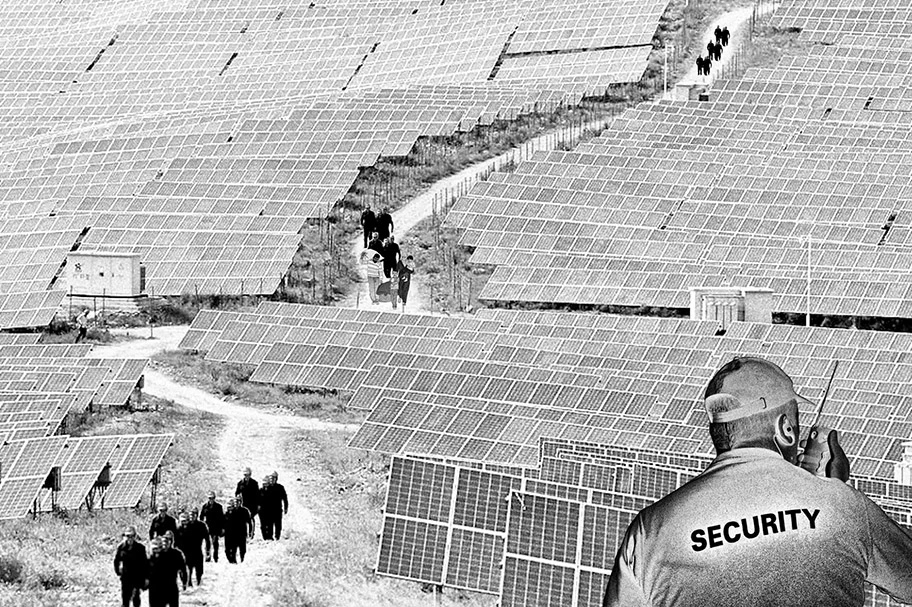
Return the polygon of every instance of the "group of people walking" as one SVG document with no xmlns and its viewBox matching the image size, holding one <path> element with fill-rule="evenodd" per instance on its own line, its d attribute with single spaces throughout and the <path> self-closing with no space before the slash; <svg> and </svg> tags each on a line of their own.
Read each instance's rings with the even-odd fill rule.
<svg viewBox="0 0 912 607">
<path fill-rule="evenodd" d="M 150 522 L 149 535 L 151 554 L 147 555 L 145 546 L 138 541 L 135 527 L 128 527 L 123 534 L 123 540 L 116 550 L 113 569 L 121 580 L 122 607 L 139 607 L 141 603 L 141 590 L 149 589 L 149 607 L 178 607 L 180 594 L 178 582 L 184 591 L 190 586 L 201 584 L 205 562 L 219 561 L 219 538 L 224 538 L 225 557 L 229 563 L 243 562 L 246 554 L 246 542 L 255 536 L 255 515 L 260 519 L 263 540 L 281 539 L 282 517 L 288 510 L 287 494 L 275 472 L 266 476 L 261 486 L 252 476 L 250 468 L 245 468 L 243 477 L 238 483 L 233 497 L 228 500 L 226 509 L 218 502 L 214 491 L 209 491 L 207 502 L 200 508 L 182 509 L 177 520 L 168 513 L 168 504 L 158 503 L 157 513 Z"/>
<path fill-rule="evenodd" d="M 371 303 L 376 305 L 383 301 L 390 301 L 394 310 L 400 300 L 404 313 L 411 282 L 411 277 L 415 270 L 413 256 L 409 255 L 403 259 L 401 250 L 393 234 L 394 222 L 387 208 L 383 208 L 379 215 L 375 215 L 369 204 L 364 209 L 361 215 L 364 248 L 359 257 L 368 279 L 368 290 Z"/>
<path fill-rule="evenodd" d="M 705 59 L 701 54 L 696 60 L 697 72 L 698 76 L 710 76 L 713 61 L 720 61 L 722 56 L 722 50 L 724 46 L 727 46 L 730 39 L 730 33 L 727 27 L 721 27 L 717 25 L 714 31 L 714 40 L 709 40 L 706 46 L 707 52 L 707 56 Z"/>
</svg>

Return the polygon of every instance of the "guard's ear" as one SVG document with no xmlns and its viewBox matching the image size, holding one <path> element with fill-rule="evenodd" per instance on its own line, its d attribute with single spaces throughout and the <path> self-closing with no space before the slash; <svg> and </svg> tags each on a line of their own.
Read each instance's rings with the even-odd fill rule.
<svg viewBox="0 0 912 607">
<path fill-rule="evenodd" d="M 774 439 L 781 448 L 789 448 L 796 445 L 798 438 L 796 433 L 787 415 L 782 414 L 776 417 L 774 429 Z"/>
</svg>

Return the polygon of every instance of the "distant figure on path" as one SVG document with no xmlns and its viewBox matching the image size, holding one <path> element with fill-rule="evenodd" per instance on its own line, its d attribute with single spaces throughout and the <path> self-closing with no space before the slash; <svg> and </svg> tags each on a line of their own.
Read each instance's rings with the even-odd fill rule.
<svg viewBox="0 0 912 607">
<path fill-rule="evenodd" d="M 723 38 L 723 33 L 721 28 L 718 24 L 714 31 L 714 36 L 717 43 L 721 42 Z"/>
<path fill-rule="evenodd" d="M 379 299 L 377 289 L 380 284 L 383 273 L 383 262 L 380 253 L 368 249 L 361 255 L 364 260 L 365 272 L 367 277 L 369 294 L 372 304 L 379 304 Z"/>
<path fill-rule="evenodd" d="M 87 337 L 88 321 L 88 309 L 84 309 L 75 317 L 75 321 L 77 328 L 77 335 L 75 341 L 77 344 Z"/>
<path fill-rule="evenodd" d="M 208 501 L 202 507 L 200 511 L 200 519 L 207 527 L 212 547 L 211 556 L 216 563 L 219 561 L 219 538 L 224 536 L 225 520 L 225 515 L 222 505 L 216 501 L 216 495 L 214 491 L 208 491 Z M 210 556 L 207 552 L 207 561 Z"/>
<path fill-rule="evenodd" d="M 148 574 L 148 560 L 144 545 L 136 541 L 136 528 L 131 526 L 123 532 L 123 541 L 117 548 L 114 561 L 114 569 L 121 582 L 122 607 L 129 607 L 132 601 L 132 607 L 141 607 L 141 590 L 146 587 Z"/>
<path fill-rule="evenodd" d="M 386 278 L 391 278 L 391 272 L 397 267 L 401 257 L 401 251 L 399 246 L 395 241 L 395 237 L 391 234 L 386 240 L 384 245 L 383 256 L 384 260 L 383 267 L 384 274 Z"/>
<path fill-rule="evenodd" d="M 168 505 L 164 502 L 160 502 L 157 507 L 157 514 L 153 518 L 150 525 L 149 536 L 150 540 L 163 535 L 169 531 L 174 532 L 177 528 L 177 523 L 175 519 L 168 514 Z"/>
<path fill-rule="evenodd" d="M 712 46 L 714 46 L 714 51 L 715 59 L 716 61 L 720 61 L 722 56 L 722 46 L 720 43 L 716 43 Z"/>
<path fill-rule="evenodd" d="M 268 481 L 264 485 L 261 496 L 261 526 L 264 539 L 277 540 L 281 538 L 283 514 L 287 514 L 288 508 L 288 499 L 285 487 L 278 483 L 278 474 L 274 472 L 267 477 Z"/>
<path fill-rule="evenodd" d="M 376 252 L 382 255 L 383 251 L 383 243 L 379 236 L 378 232 L 374 231 L 371 235 L 371 237 L 368 243 L 367 248 Z"/>
<path fill-rule="evenodd" d="M 173 547 L 173 534 L 169 531 L 165 535 L 155 538 L 152 543 L 152 554 L 149 560 L 149 599 L 150 607 L 179 607 L 179 592 L 177 584 L 179 578 L 185 591 L 188 578 L 185 560 L 181 551 Z"/>
<path fill-rule="evenodd" d="M 248 535 L 252 536 L 254 532 L 254 524 L 249 511 L 239 503 L 238 498 L 229 499 L 226 515 L 225 540 L 225 552 L 228 563 L 237 564 L 237 556 L 243 563 L 246 553 L 246 542 Z"/>
<path fill-rule="evenodd" d="M 188 572 L 188 584 L 193 587 L 193 575 L 195 570 L 197 585 L 201 583 L 204 570 L 204 555 L 202 545 L 206 545 L 206 554 L 210 554 L 211 546 L 208 529 L 205 524 L 198 519 L 198 511 L 194 508 L 189 514 L 185 512 L 180 515 L 180 522 L 175 537 L 175 545 L 184 555 Z"/>
<path fill-rule="evenodd" d="M 697 67 L 697 75 L 702 76 L 706 75 L 705 63 L 703 58 L 701 54 L 697 58 L 695 62 Z"/>
<path fill-rule="evenodd" d="M 730 34 L 729 30 L 727 26 L 725 26 L 722 31 L 722 44 L 723 46 L 727 46 L 729 42 L 730 38 Z"/>
<path fill-rule="evenodd" d="M 376 216 L 371 208 L 370 204 L 367 204 L 361 214 L 360 219 L 360 224 L 363 230 L 363 246 L 367 248 L 370 236 L 376 230 Z"/>
<path fill-rule="evenodd" d="M 711 39 L 707 44 L 706 46 L 707 52 L 709 57 L 712 58 L 715 56 L 715 47 L 714 43 Z"/>
<path fill-rule="evenodd" d="M 411 282 L 411 277 L 414 272 L 414 263 L 413 256 L 408 255 L 404 263 L 400 262 L 398 269 L 398 296 L 402 303 L 402 311 L 404 314 Z"/>
<path fill-rule="evenodd" d="M 236 489 L 236 497 L 240 498 L 240 504 L 249 511 L 252 523 L 251 531 L 249 535 L 252 540 L 255 529 L 255 523 L 254 518 L 258 511 L 260 488 L 258 482 L 252 478 L 252 473 L 250 468 L 246 467 L 243 472 L 243 477 L 238 483 Z M 227 538 L 226 540 L 226 551 L 227 549 Z"/>
<path fill-rule="evenodd" d="M 389 235 L 393 233 L 394 227 L 394 222 L 386 207 L 383 207 L 380 214 L 377 217 L 376 231 L 377 231 L 381 241 L 385 240 Z"/>
</svg>

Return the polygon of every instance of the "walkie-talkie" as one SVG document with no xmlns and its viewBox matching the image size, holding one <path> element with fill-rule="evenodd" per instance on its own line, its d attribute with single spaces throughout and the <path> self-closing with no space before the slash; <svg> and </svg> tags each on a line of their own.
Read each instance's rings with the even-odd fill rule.
<svg viewBox="0 0 912 607">
<path fill-rule="evenodd" d="M 816 409 L 814 419 L 807 437 L 799 443 L 803 450 L 798 459 L 799 466 L 817 476 L 827 476 L 827 466 L 831 460 L 831 456 L 828 441 L 832 429 L 824 426 L 819 425 L 821 414 L 833 382 L 838 366 L 838 361 L 834 361 L 832 372 L 823 397 Z"/>
</svg>

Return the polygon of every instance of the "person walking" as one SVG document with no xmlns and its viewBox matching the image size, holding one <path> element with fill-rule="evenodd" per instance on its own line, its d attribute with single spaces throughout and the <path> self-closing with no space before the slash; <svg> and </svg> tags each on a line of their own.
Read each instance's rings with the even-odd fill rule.
<svg viewBox="0 0 912 607">
<path fill-rule="evenodd" d="M 149 531 L 149 539 L 151 540 L 158 536 L 162 536 L 169 531 L 174 532 L 177 528 L 177 523 L 175 519 L 168 514 L 168 505 L 164 502 L 160 502 L 157 507 L 157 514 L 152 518 Z"/>
<path fill-rule="evenodd" d="M 713 45 L 714 53 L 714 57 L 716 61 L 721 61 L 722 53 L 723 48 L 721 43 L 717 42 Z"/>
<path fill-rule="evenodd" d="M 715 56 L 715 47 L 714 43 L 711 39 L 707 44 L 706 46 L 707 52 L 709 57 L 712 58 Z"/>
<path fill-rule="evenodd" d="M 122 607 L 137 607 L 141 606 L 141 591 L 147 587 L 147 580 L 149 573 L 149 565 L 145 546 L 136 540 L 136 528 L 131 526 L 126 528 L 122 535 L 123 539 L 122 543 L 117 547 L 114 560 L 114 568 L 116 575 L 120 578 L 121 586 Z"/>
<path fill-rule="evenodd" d="M 236 489 L 236 497 L 240 498 L 240 504 L 249 511 L 253 525 L 249 535 L 252 540 L 255 529 L 255 517 L 258 511 L 258 505 L 260 490 L 258 482 L 252 478 L 252 473 L 250 468 L 246 467 L 243 472 L 243 477 L 238 483 Z"/>
<path fill-rule="evenodd" d="M 263 533 L 264 539 L 273 539 L 277 540 L 281 539 L 283 516 L 288 510 L 288 500 L 287 493 L 283 485 L 278 482 L 278 472 L 274 472 L 267 477 L 268 481 L 264 486 L 261 507 L 261 511 L 266 513 L 269 526 L 268 538 L 266 530 Z M 261 517 L 261 525 L 263 520 Z"/>
<path fill-rule="evenodd" d="M 701 76 L 705 75 L 705 65 L 703 57 L 701 55 L 697 57 L 695 62 L 697 67 L 697 76 Z"/>
<path fill-rule="evenodd" d="M 383 241 L 393 233 L 394 227 L 393 219 L 388 211 L 387 207 L 383 207 L 380 214 L 377 216 L 376 223 L 376 230 L 381 241 Z"/>
<path fill-rule="evenodd" d="M 396 268 L 401 258 L 401 251 L 399 246 L 395 241 L 395 237 L 391 234 L 384 242 L 384 246 L 382 254 L 384 259 L 383 266 L 384 276 L 389 279 L 393 270 Z"/>
<path fill-rule="evenodd" d="M 211 543 L 209 537 L 209 531 L 205 524 L 198 519 L 198 511 L 194 508 L 190 512 L 181 514 L 178 528 L 175 534 L 175 545 L 183 553 L 188 571 L 188 585 L 193 587 L 193 576 L 195 571 L 197 585 L 200 585 L 204 570 L 204 563 L 203 542 L 206 547 L 205 552 L 208 556 L 211 551 Z"/>
<path fill-rule="evenodd" d="M 718 43 L 722 41 L 723 37 L 721 26 L 717 25 L 714 31 L 714 37 L 716 42 Z"/>
<path fill-rule="evenodd" d="M 86 338 L 88 327 L 88 309 L 84 309 L 75 317 L 75 321 L 77 328 L 77 335 L 75 339 L 75 343 L 79 343 Z"/>
<path fill-rule="evenodd" d="M 270 501 L 271 497 L 270 491 L 272 479 L 270 475 L 266 475 L 263 479 L 260 491 L 258 516 L 260 521 L 261 535 L 264 540 L 273 540 L 273 514 Z"/>
<path fill-rule="evenodd" d="M 238 556 L 243 563 L 246 553 L 246 539 L 253 536 L 254 528 L 252 517 L 248 509 L 243 506 L 238 498 L 232 498 L 228 502 L 225 518 L 225 554 L 229 563 L 236 564 Z"/>
<path fill-rule="evenodd" d="M 367 248 L 376 252 L 382 255 L 383 251 L 383 241 L 379 237 L 379 233 L 375 231 L 371 234 L 371 238 L 368 243 Z"/>
<path fill-rule="evenodd" d="M 414 263 L 413 256 L 408 255 L 404 263 L 401 261 L 397 269 L 398 281 L 398 297 L 402 303 L 402 311 L 404 314 L 411 282 L 411 277 L 414 272 Z"/>
<path fill-rule="evenodd" d="M 865 582 L 871 583 L 903 603 L 912 602 L 912 536 L 863 493 L 849 485 L 849 462 L 833 430 L 828 435 L 828 466 L 812 473 L 798 455 L 800 426 L 798 403 L 810 403 L 796 392 L 791 377 L 777 365 L 758 357 L 739 357 L 723 365 L 710 380 L 703 394 L 709 435 L 717 455 L 706 470 L 659 501 L 643 509 L 630 524 L 618 550 L 604 598 L 603 607 L 696 607 L 730 605 L 744 607 L 795 606 L 860 606 L 865 604 Z"/>
<path fill-rule="evenodd" d="M 219 538 L 224 536 L 225 520 L 225 515 L 222 505 L 216 501 L 216 495 L 214 491 L 208 491 L 208 500 L 202 507 L 200 511 L 200 519 L 207 527 L 210 539 L 211 545 L 211 558 L 217 563 L 219 559 Z M 207 561 L 210 556 L 207 553 Z"/>
<path fill-rule="evenodd" d="M 377 219 L 369 203 L 364 208 L 360 216 L 360 222 L 363 232 L 363 246 L 367 248 L 370 236 L 374 232 L 376 228 Z"/>
<path fill-rule="evenodd" d="M 382 275 L 382 258 L 380 254 L 370 249 L 365 249 L 361 255 L 362 262 L 367 279 L 369 296 L 372 304 L 378 304 L 379 302 L 377 291 Z"/>
<path fill-rule="evenodd" d="M 722 30 L 722 37 L 721 41 L 723 46 L 727 46 L 729 42 L 730 38 L 730 32 L 727 26 L 725 26 Z"/>
<path fill-rule="evenodd" d="M 152 540 L 152 554 L 149 560 L 149 601 L 150 607 L 179 607 L 179 592 L 177 582 L 181 581 L 183 590 L 186 590 L 188 578 L 185 560 L 181 551 L 173 547 L 174 534 L 169 531 L 162 535 Z"/>
</svg>

